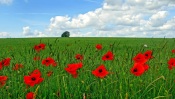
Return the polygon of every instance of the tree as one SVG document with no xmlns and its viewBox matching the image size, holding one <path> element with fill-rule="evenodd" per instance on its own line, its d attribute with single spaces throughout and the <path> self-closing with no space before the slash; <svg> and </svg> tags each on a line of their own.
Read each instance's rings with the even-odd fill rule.
<svg viewBox="0 0 175 99">
<path fill-rule="evenodd" d="M 60 36 L 63 37 L 69 37 L 70 36 L 70 32 L 68 31 L 64 31 L 66 32 L 62 32 L 64 33 Z"/>
</svg>

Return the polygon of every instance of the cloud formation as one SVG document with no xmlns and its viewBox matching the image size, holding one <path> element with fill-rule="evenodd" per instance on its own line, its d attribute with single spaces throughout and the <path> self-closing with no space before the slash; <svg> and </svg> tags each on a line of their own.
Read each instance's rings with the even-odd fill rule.
<svg viewBox="0 0 175 99">
<path fill-rule="evenodd" d="M 0 38 L 9 38 L 10 36 L 10 34 L 6 32 L 0 32 Z"/>
<path fill-rule="evenodd" d="M 80 14 L 75 17 L 63 16 L 56 16 L 51 18 L 50 20 L 50 24 L 47 31 L 53 35 L 61 35 L 64 31 L 68 30 L 72 34 L 69 36 L 86 36 L 115 37 L 113 36 L 120 37 L 165 37 L 163 36 L 170 37 L 174 37 L 175 23 L 174 25 L 175 20 L 175 16 L 173 17 L 168 16 L 172 13 L 168 11 L 174 8 L 175 8 L 175 1 L 173 0 L 104 0 L 103 4 L 101 8 L 98 8 L 93 11 L 90 11 L 84 14 Z"/>
<path fill-rule="evenodd" d="M 22 34 L 26 37 L 46 37 L 48 35 L 46 35 L 40 31 L 36 30 L 32 31 L 29 26 L 25 26 L 27 27 L 23 27 L 23 31 Z"/>
</svg>

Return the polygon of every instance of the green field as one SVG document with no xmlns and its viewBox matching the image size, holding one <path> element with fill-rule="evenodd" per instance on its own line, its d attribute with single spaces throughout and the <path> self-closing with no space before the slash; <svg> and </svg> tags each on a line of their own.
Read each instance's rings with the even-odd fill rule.
<svg viewBox="0 0 175 99">
<path fill-rule="evenodd" d="M 169 70 L 167 62 L 171 58 L 175 58 L 175 54 L 171 53 L 172 49 L 175 49 L 175 39 L 171 38 L 104 38 L 9 38 L 5 39 L 0 39 L 0 60 L 10 56 L 11 60 L 10 65 L 0 70 L 0 76 L 3 75 L 8 76 L 8 79 L 3 87 L 0 88 L 0 99 L 25 99 L 27 92 L 35 92 L 37 87 L 38 87 L 36 99 L 175 99 L 175 69 Z M 147 63 L 151 67 L 142 75 L 137 77 L 131 74 L 130 70 L 134 63 L 132 59 L 134 56 L 140 52 L 144 52 L 147 50 L 152 50 L 154 58 Z M 41 72 L 44 79 L 43 82 L 33 87 L 26 88 L 26 84 L 24 82 L 24 76 L 27 75 L 35 69 L 39 69 Z M 80 62 L 74 58 L 77 53 L 84 55 L 83 63 L 83 67 L 78 70 L 78 77 L 74 78 L 68 73 L 65 70 L 68 64 Z M 104 78 L 98 78 L 92 75 L 92 70 L 96 69 L 100 64 L 104 64 L 107 70 L 111 73 Z M 49 66 L 47 67 L 41 64 L 42 60 L 50 56 L 57 62 L 57 67 Z M 114 56 L 114 60 L 104 61 L 100 58 L 109 50 L 113 52 Z M 46 44 L 46 48 L 37 54 L 33 48 L 35 45 L 41 43 Z M 17 62 L 23 64 L 24 68 L 22 68 L 17 71 L 11 70 Z M 97 44 L 102 44 L 103 49 L 99 51 L 96 50 L 95 45 Z M 40 56 L 41 60 L 33 62 L 33 57 Z M 49 71 L 53 71 L 53 74 L 49 77 L 45 74 Z M 145 43 L 148 47 L 144 47 Z"/>
</svg>

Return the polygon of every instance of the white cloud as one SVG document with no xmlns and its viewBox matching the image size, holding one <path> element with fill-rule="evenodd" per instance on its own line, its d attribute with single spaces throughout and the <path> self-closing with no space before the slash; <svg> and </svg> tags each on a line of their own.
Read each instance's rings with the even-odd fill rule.
<svg viewBox="0 0 175 99">
<path fill-rule="evenodd" d="M 50 24 L 48 30 L 52 35 L 58 35 L 60 36 L 63 32 L 67 30 L 70 31 L 71 36 L 110 36 L 108 37 L 114 36 L 135 37 L 135 36 L 140 37 L 165 37 L 163 36 L 169 37 L 173 37 L 173 33 L 175 26 L 175 18 L 172 18 L 168 16 L 172 14 L 168 10 L 173 8 L 171 7 L 175 7 L 175 1 L 173 0 L 121 0 L 104 0 L 102 8 L 98 8 L 93 11 L 90 11 L 84 14 L 80 14 L 75 17 L 63 16 L 56 16 L 50 19 Z"/>
<path fill-rule="evenodd" d="M 25 36 L 29 36 L 34 34 L 32 33 L 29 26 L 25 26 L 27 27 L 23 27 L 23 35 Z"/>
<path fill-rule="evenodd" d="M 23 27 L 23 31 L 22 34 L 26 37 L 45 37 L 48 36 L 43 33 L 37 30 L 32 31 L 29 26 L 25 26 L 27 27 Z"/>
<path fill-rule="evenodd" d="M 0 38 L 9 38 L 10 36 L 10 34 L 6 32 L 0 32 Z"/>
<path fill-rule="evenodd" d="M 0 4 L 4 4 L 8 5 L 12 3 L 14 1 L 12 0 L 0 0 Z"/>
</svg>

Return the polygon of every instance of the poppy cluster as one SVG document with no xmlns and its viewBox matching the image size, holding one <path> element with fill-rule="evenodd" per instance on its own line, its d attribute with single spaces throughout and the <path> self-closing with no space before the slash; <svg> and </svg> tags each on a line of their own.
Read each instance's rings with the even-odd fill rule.
<svg viewBox="0 0 175 99">
<path fill-rule="evenodd" d="M 10 64 L 10 62 L 11 58 L 6 58 L 1 61 L 0 62 L 0 70 L 4 69 L 3 68 L 3 67 L 11 65 Z"/>
<path fill-rule="evenodd" d="M 83 64 L 81 63 L 74 63 L 72 64 L 68 64 L 68 67 L 64 69 L 66 70 L 66 71 L 72 75 L 72 77 L 76 78 L 78 75 L 77 70 L 81 68 L 82 68 Z"/>
<path fill-rule="evenodd" d="M 139 53 L 133 58 L 134 64 L 132 68 L 131 67 L 130 72 L 136 76 L 140 76 L 146 71 L 149 69 L 149 65 L 145 63 L 147 62 L 147 61 L 153 58 L 152 53 L 152 51 L 150 50 L 148 50 L 144 53 Z"/>
<path fill-rule="evenodd" d="M 147 51 L 143 53 L 139 53 L 131 59 L 134 61 L 133 67 L 130 70 L 131 73 L 136 76 L 140 76 L 146 71 L 149 69 L 149 65 L 147 63 L 149 60 L 153 58 L 152 54 L 153 54 L 151 50 L 147 50 Z M 38 69 L 34 69 L 29 75 L 25 75 L 23 79 L 25 84 L 28 86 L 32 87 L 43 82 L 44 78 L 42 78 L 42 75 L 40 70 Z M 74 78 L 77 78 L 78 76 L 78 70 L 82 68 L 83 67 L 83 63 L 82 61 L 84 58 L 82 54 L 77 54 L 73 57 L 77 60 L 80 60 L 80 62 L 68 64 L 66 68 L 64 68 L 67 73 L 72 74 L 70 75 Z M 104 64 L 101 64 L 93 70 L 91 72 L 95 77 L 102 78 L 106 77 L 109 73 L 110 74 L 108 70 L 106 68 Z M 40 60 L 40 56 L 36 56 L 32 59 L 35 61 L 37 61 L 41 60 L 41 61 L 41 64 L 47 66 L 53 66 L 53 67 L 57 66 L 57 62 L 51 57 L 47 57 L 47 58 Z M 107 51 L 101 58 L 102 61 L 114 60 L 114 55 L 112 51 Z M 0 61 L 0 71 L 3 67 L 11 65 L 10 64 L 10 62 L 11 58 L 6 58 Z M 41 43 L 34 46 L 34 51 L 35 49 L 37 53 L 45 49 L 46 45 L 42 43 Z M 174 68 L 172 67 L 175 67 L 175 58 L 170 58 L 170 60 L 168 62 L 168 67 L 170 70 Z M 0 76 L 0 87 L 4 86 L 6 82 L 8 77 L 6 76 Z M 26 94 L 26 99 L 34 99 L 35 97 L 35 93 L 31 92 L 30 92 Z M 23 64 L 16 63 L 14 67 L 13 66 L 13 70 L 19 70 L 19 69 L 24 67 Z M 95 47 L 98 53 L 101 49 L 102 51 L 103 46 L 100 44 L 96 44 Z M 47 77 L 50 77 L 53 73 L 53 71 L 47 71 L 46 73 Z M 172 53 L 175 53 L 175 50 L 172 50 Z M 109 45 L 112 46 L 114 45 Z"/>
<path fill-rule="evenodd" d="M 44 50 L 46 45 L 42 43 L 39 44 L 34 46 L 35 51 L 40 52 L 42 50 Z"/>
<path fill-rule="evenodd" d="M 29 76 L 24 76 L 24 82 L 25 84 L 33 87 L 34 85 L 39 84 L 45 79 L 41 78 L 41 74 L 40 70 L 37 69 L 35 70 L 31 73 L 30 74 Z"/>
</svg>

